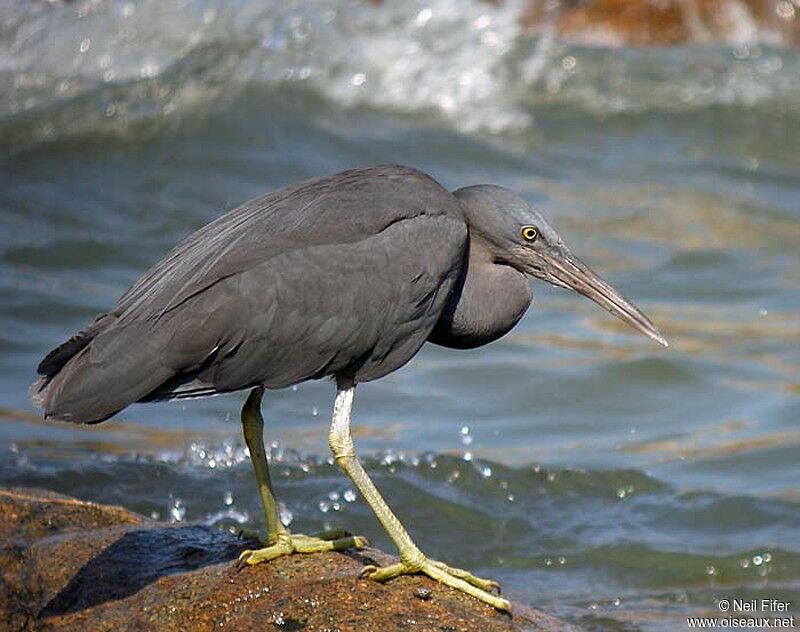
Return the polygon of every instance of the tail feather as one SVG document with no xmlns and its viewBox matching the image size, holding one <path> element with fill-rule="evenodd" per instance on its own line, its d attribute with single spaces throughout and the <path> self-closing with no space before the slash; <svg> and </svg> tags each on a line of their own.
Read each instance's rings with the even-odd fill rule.
<svg viewBox="0 0 800 632">
<path fill-rule="evenodd" d="M 83 330 L 49 352 L 39 364 L 36 371 L 45 378 L 50 378 L 57 374 L 69 360 L 80 352 L 93 340 L 96 335 L 111 325 L 117 319 L 114 315 L 106 313 L 98 316 L 93 323 Z"/>
<path fill-rule="evenodd" d="M 44 368 L 61 367 L 54 373 L 46 374 L 31 386 L 31 397 L 43 410 L 45 418 L 80 423 L 100 423 L 131 403 L 140 399 L 174 376 L 176 372 L 159 362 L 160 350 L 166 342 L 158 331 L 154 332 L 144 323 L 133 323 L 95 328 L 100 319 L 86 330 L 49 354 L 53 358 Z M 66 353 L 79 349 L 65 359 Z M 85 334 L 94 330 L 94 335 Z"/>
</svg>

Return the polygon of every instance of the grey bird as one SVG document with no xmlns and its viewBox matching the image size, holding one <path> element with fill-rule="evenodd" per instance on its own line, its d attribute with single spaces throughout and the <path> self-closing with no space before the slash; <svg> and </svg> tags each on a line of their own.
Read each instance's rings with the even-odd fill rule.
<svg viewBox="0 0 800 632">
<path fill-rule="evenodd" d="M 365 547 L 366 539 L 339 530 L 312 535 L 291 534 L 280 521 L 263 445 L 263 421 L 260 410 L 263 392 L 329 376 L 336 381 L 336 392 L 329 441 L 335 460 L 357 487 L 398 548 L 400 561 L 385 568 L 365 567 L 362 575 L 381 582 L 407 573 L 421 573 L 506 611 L 511 603 L 500 597 L 497 583 L 427 558 L 413 542 L 357 460 L 349 430 L 355 385 L 377 379 L 405 365 L 426 342 L 464 350 L 493 342 L 514 327 L 531 303 L 530 276 L 580 292 L 638 331 L 666 346 L 668 342 L 640 310 L 574 256 L 540 213 L 524 197 L 499 186 L 475 185 L 451 192 L 421 171 L 401 166 L 380 166 L 352 170 L 295 184 L 248 201 L 187 237 L 125 292 L 115 307 L 46 355 L 37 369 L 41 377 L 31 388 L 32 398 L 43 410 L 45 418 L 80 423 L 100 423 L 132 403 L 201 397 L 252 388 L 241 414 L 243 429 L 266 514 L 267 536 L 262 549 L 243 551 L 239 562 L 252 565 L 287 554 Z"/>
</svg>

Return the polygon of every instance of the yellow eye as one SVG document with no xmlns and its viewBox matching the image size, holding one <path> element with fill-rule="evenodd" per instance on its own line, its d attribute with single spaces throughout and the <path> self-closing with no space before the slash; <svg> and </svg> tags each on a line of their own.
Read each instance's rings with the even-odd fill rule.
<svg viewBox="0 0 800 632">
<path fill-rule="evenodd" d="M 523 238 L 527 241 L 534 241 L 538 236 L 539 232 L 537 228 L 533 226 L 528 225 L 521 228 L 521 234 Z"/>
</svg>

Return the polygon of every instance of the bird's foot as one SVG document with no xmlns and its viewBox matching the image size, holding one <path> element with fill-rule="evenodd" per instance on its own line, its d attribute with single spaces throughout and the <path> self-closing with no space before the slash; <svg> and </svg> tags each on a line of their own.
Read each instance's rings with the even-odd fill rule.
<svg viewBox="0 0 800 632">
<path fill-rule="evenodd" d="M 239 566 L 254 565 L 274 559 L 281 556 L 296 553 L 312 553 L 328 551 L 342 551 L 352 548 L 361 549 L 369 545 L 369 541 L 362 536 L 354 536 L 343 530 L 330 530 L 311 535 L 299 534 L 282 534 L 278 536 L 277 541 L 261 549 L 241 551 L 238 562 Z"/>
<path fill-rule="evenodd" d="M 424 558 L 419 562 L 413 562 L 401 561 L 386 567 L 366 566 L 362 569 L 361 576 L 380 582 L 384 582 L 401 575 L 422 573 L 436 581 L 466 593 L 502 611 L 511 612 L 511 605 L 509 601 L 498 596 L 500 592 L 500 585 L 496 581 L 480 578 L 467 571 L 449 566 L 441 562 Z"/>
</svg>

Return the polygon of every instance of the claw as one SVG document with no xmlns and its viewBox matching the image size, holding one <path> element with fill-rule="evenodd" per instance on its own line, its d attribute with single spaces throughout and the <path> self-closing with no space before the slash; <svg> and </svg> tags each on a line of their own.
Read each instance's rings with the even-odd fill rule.
<svg viewBox="0 0 800 632">
<path fill-rule="evenodd" d="M 379 570 L 377 566 L 373 565 L 365 565 L 359 574 L 359 578 L 368 578 L 374 573 Z"/>
<path fill-rule="evenodd" d="M 240 553 L 236 563 L 236 568 L 237 572 L 241 572 L 248 564 L 247 561 L 251 556 L 254 552 L 251 550 L 245 550 Z"/>
</svg>

